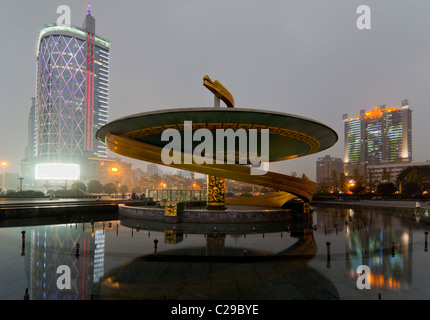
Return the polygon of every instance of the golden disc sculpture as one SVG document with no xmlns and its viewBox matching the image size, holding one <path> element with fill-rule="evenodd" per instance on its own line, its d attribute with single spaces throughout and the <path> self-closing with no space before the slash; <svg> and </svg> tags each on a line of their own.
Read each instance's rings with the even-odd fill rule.
<svg viewBox="0 0 430 320">
<path fill-rule="evenodd" d="M 281 207 L 285 202 L 298 197 L 306 202 L 310 202 L 317 186 L 315 182 L 270 171 L 255 175 L 249 161 L 245 163 L 217 163 L 217 152 L 202 155 L 200 159 L 193 156 L 200 142 L 192 139 L 192 150 L 186 148 L 184 143 L 173 148 L 180 156 L 181 161 L 168 163 L 163 159 L 162 154 L 168 145 L 173 145 L 172 141 L 163 140 L 163 133 L 169 129 L 174 129 L 181 141 L 186 141 L 188 134 L 193 135 L 200 129 L 204 129 L 206 133 L 211 132 L 215 137 L 220 129 L 226 131 L 231 129 L 237 133 L 241 128 L 249 137 L 253 130 L 260 133 L 264 131 L 268 134 L 268 163 L 296 158 L 316 153 L 329 148 L 337 142 L 338 136 L 334 130 L 314 120 L 283 113 L 253 109 L 235 108 L 233 96 L 222 84 L 205 76 L 202 83 L 215 95 L 215 107 L 206 107 L 171 109 L 149 112 L 133 115 L 110 122 L 97 131 L 96 138 L 113 152 L 132 158 L 180 169 L 199 173 L 214 177 L 208 190 L 208 205 L 215 208 L 224 206 L 223 199 L 225 190 L 219 192 L 212 187 L 223 189 L 223 178 L 251 184 L 265 186 L 278 191 L 277 193 L 258 197 L 246 198 L 247 205 L 260 205 Z M 235 146 L 235 161 L 241 153 L 239 146 Z M 228 108 L 219 108 L 219 100 L 225 102 Z M 263 148 L 262 137 L 260 145 L 256 153 L 261 153 Z M 245 154 L 247 159 L 251 158 L 251 147 Z M 227 159 L 228 149 L 222 156 Z M 213 198 L 217 194 L 222 198 Z M 191 158 L 191 162 L 184 161 Z"/>
</svg>

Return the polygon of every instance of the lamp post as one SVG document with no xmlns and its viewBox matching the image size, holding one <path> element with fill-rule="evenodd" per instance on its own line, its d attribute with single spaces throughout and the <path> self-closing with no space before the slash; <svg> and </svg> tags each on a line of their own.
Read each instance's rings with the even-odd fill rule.
<svg viewBox="0 0 430 320">
<path fill-rule="evenodd" d="M 2 161 L 1 164 L 3 168 L 3 177 L 2 188 L 4 189 L 3 193 L 6 194 L 5 181 L 5 171 L 7 164 L 7 162 L 6 161 Z"/>
<path fill-rule="evenodd" d="M 118 179 L 117 175 L 119 171 L 119 168 L 116 166 L 112 167 L 111 166 L 111 171 L 114 175 L 115 179 L 115 184 L 117 192 L 116 193 L 116 198 L 118 195 L 118 186 L 119 182 L 116 180 Z"/>
</svg>

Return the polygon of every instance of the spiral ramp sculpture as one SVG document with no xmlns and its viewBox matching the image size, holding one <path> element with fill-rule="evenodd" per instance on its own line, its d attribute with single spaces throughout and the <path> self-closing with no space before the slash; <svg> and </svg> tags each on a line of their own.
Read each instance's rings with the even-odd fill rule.
<svg viewBox="0 0 430 320">
<path fill-rule="evenodd" d="M 206 75 L 203 79 L 203 85 L 214 94 L 214 107 L 203 107 L 168 109 L 143 113 L 129 116 L 113 121 L 99 129 L 96 134 L 96 138 L 110 150 L 121 155 L 144 161 L 207 175 L 211 177 L 218 177 L 271 188 L 278 192 L 255 197 L 233 200 L 227 199 L 226 204 L 236 204 L 259 205 L 278 207 L 293 199 L 298 198 L 306 202 L 310 202 L 316 188 L 316 183 L 309 180 L 269 171 L 264 174 L 252 174 L 252 168 L 249 164 L 225 163 L 216 164 L 214 153 L 209 160 L 206 155 L 199 161 L 193 160 L 191 164 L 185 161 L 166 163 L 162 157 L 162 153 L 168 142 L 161 139 L 162 133 L 168 129 L 176 129 L 183 139 L 186 128 L 185 122 L 192 123 L 192 132 L 201 129 L 207 129 L 214 133 L 218 129 L 245 129 L 248 134 L 251 129 L 261 130 L 266 128 L 269 135 L 269 152 L 268 163 L 287 160 L 316 153 L 327 149 L 336 143 L 338 139 L 336 132 L 330 128 L 314 120 L 288 114 L 255 109 L 235 108 L 234 99 L 230 92 L 218 81 L 213 81 Z M 179 145 L 182 160 L 191 155 L 190 151 Z M 229 108 L 221 108 L 219 103 L 221 99 Z M 208 197 L 213 190 L 208 190 Z M 198 143 L 193 142 L 193 146 Z"/>
</svg>

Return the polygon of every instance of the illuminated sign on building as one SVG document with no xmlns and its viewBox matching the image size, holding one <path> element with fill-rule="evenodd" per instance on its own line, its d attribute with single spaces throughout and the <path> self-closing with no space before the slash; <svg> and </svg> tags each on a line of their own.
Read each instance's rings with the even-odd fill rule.
<svg viewBox="0 0 430 320">
<path fill-rule="evenodd" d="M 37 164 L 35 172 L 35 178 L 41 180 L 78 180 L 80 175 L 80 169 L 79 165 L 75 164 L 45 163 L 47 164 Z"/>
</svg>

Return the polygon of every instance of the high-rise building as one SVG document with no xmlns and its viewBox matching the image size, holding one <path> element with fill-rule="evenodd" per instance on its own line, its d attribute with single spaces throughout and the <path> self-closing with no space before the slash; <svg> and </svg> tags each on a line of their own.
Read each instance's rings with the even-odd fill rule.
<svg viewBox="0 0 430 320">
<path fill-rule="evenodd" d="M 25 158 L 30 159 L 34 157 L 35 147 L 35 109 L 36 111 L 35 97 L 31 97 L 31 107 L 29 115 L 28 124 L 28 132 L 27 145 L 25 151 Z"/>
<path fill-rule="evenodd" d="M 374 108 L 369 111 L 361 110 L 358 116 L 350 117 L 346 114 L 342 115 L 345 127 L 345 155 L 344 159 L 345 167 L 345 174 L 352 175 L 355 169 L 359 169 L 361 174 L 366 175 L 366 169 L 368 165 L 374 165 L 386 163 L 403 163 L 412 161 L 412 111 L 409 106 L 408 100 L 404 100 L 401 106 L 397 107 L 388 108 L 384 105 Z"/>
<path fill-rule="evenodd" d="M 107 148 L 95 139 L 95 132 L 108 121 L 109 62 L 110 41 L 95 34 L 95 19 L 92 15 L 89 5 L 82 28 L 70 25 L 54 24 L 45 25 L 39 30 L 36 46 L 37 63 L 35 108 L 34 117 L 34 153 L 36 172 L 38 164 L 75 164 L 79 166 L 81 175 L 90 175 L 88 163 L 88 159 L 94 160 L 107 158 Z"/>
<path fill-rule="evenodd" d="M 321 184 L 323 181 L 329 184 L 334 184 L 339 180 L 340 176 L 344 174 L 344 164 L 341 158 L 336 158 L 326 154 L 326 156 L 318 158 L 316 164 L 316 179 L 318 184 Z M 336 179 L 337 181 L 333 181 Z"/>
</svg>

